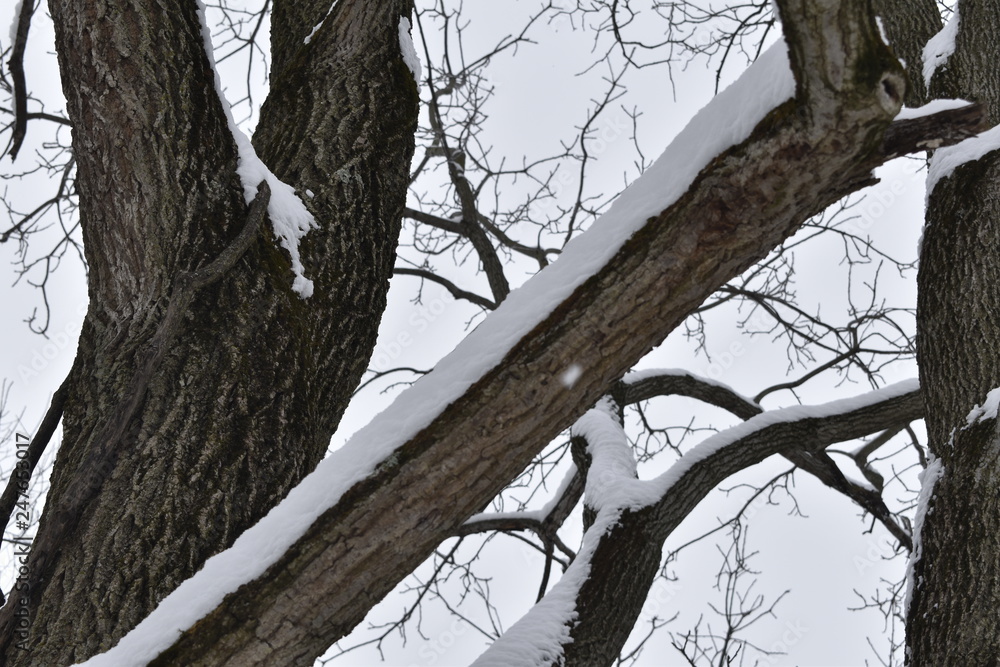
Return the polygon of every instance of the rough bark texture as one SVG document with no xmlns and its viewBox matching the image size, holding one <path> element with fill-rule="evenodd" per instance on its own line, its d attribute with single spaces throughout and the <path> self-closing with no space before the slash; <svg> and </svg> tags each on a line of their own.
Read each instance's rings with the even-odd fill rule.
<svg viewBox="0 0 1000 667">
<path fill-rule="evenodd" d="M 927 41 L 942 28 L 940 11 L 935 0 L 873 0 L 875 12 L 882 22 L 882 27 L 889 42 L 895 53 L 905 64 L 907 75 L 907 91 L 905 96 L 906 106 L 915 107 L 925 104 L 929 97 L 922 72 L 923 60 L 923 48 Z"/>
<path fill-rule="evenodd" d="M 1000 193 L 1000 156 L 995 152 L 957 169 L 952 176 L 940 182 L 929 197 L 918 279 L 918 357 L 925 394 L 930 448 L 943 464 L 944 474 L 936 484 L 923 527 L 921 556 L 914 565 L 915 585 L 907 623 L 908 658 L 911 665 L 930 666 L 947 664 L 995 665 L 1000 655 L 1000 483 L 1000 439 L 995 418 L 968 427 L 965 416 L 1000 383 Z M 948 61 L 940 86 L 942 94 L 984 102 L 991 125 L 1000 121 L 1000 84 L 996 76 L 996 63 L 1000 61 L 1000 1 L 960 2 L 961 19 L 955 54 Z"/>
<path fill-rule="evenodd" d="M 120 427 L 113 456 L 84 487 L 85 512 L 66 534 L 54 533 L 53 509 L 75 503 L 82 460 L 106 442 L 97 442 L 128 395 L 181 276 L 213 261 L 242 228 L 248 211 L 236 173 L 236 155 L 204 49 L 196 2 L 98 0 L 86 3 L 50 2 L 68 111 L 73 122 L 81 216 L 90 271 L 90 305 L 66 399 L 64 438 L 38 540 L 58 540 L 57 548 L 32 554 L 29 634 L 23 651 L 6 645 L 6 664 L 67 664 L 109 647 L 212 554 L 226 547 L 278 500 L 319 461 L 372 349 L 387 290 L 412 152 L 418 102 L 415 82 L 400 58 L 397 25 L 413 8 L 408 0 L 341 2 L 308 46 L 302 40 L 329 10 L 330 2 L 276 2 L 273 26 L 275 62 L 273 86 L 254 138 L 258 153 L 282 180 L 318 194 L 307 202 L 319 225 L 300 246 L 307 275 L 315 281 L 315 296 L 305 301 L 292 292 L 288 253 L 277 244 L 267 224 L 245 256 L 217 283 L 198 292 L 182 318 L 174 341 L 153 370 L 133 417 Z M 9 624 L 14 603 L 2 612 Z"/>
<path fill-rule="evenodd" d="M 801 21 L 790 39 L 827 43 L 831 57 L 824 61 L 816 44 L 802 44 L 792 61 L 796 68 L 820 68 L 825 74 L 801 79 L 802 103 L 786 103 L 770 115 L 748 141 L 723 153 L 705 169 L 684 197 L 647 223 L 612 260 L 512 349 L 507 357 L 371 475 L 351 489 L 260 579 L 242 587 L 188 632 L 159 660 L 159 664 L 192 665 L 286 664 L 320 654 L 333 641 L 350 631 L 376 601 L 386 594 L 468 516 L 479 509 L 531 460 L 538 447 L 564 428 L 716 288 L 757 261 L 812 214 L 871 181 L 870 170 L 884 159 L 880 151 L 885 130 L 900 104 L 903 86 L 899 68 L 878 39 L 867 3 L 795 2 L 781 8 Z M 582 358 L 589 361 L 579 381 L 569 390 L 556 380 L 565 369 Z M 829 21 L 815 19 L 815 4 L 822 5 Z"/>
</svg>

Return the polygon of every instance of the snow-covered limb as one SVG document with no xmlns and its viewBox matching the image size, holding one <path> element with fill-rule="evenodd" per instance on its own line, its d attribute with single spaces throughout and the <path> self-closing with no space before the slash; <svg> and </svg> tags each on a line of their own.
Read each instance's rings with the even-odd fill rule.
<svg viewBox="0 0 1000 667">
<path fill-rule="evenodd" d="M 886 132 L 883 143 L 883 153 L 889 158 L 916 152 L 937 149 L 962 143 L 989 128 L 985 105 L 978 103 L 964 103 L 960 100 L 939 100 L 917 108 L 902 109 Z"/>
<path fill-rule="evenodd" d="M 920 118 L 936 114 L 943 111 L 958 109 L 969 106 L 972 103 L 966 100 L 958 99 L 936 99 L 922 106 L 914 108 L 908 107 L 903 107 L 895 118 L 896 121 L 909 120 Z"/>
<path fill-rule="evenodd" d="M 541 524 L 552 517 L 553 513 L 559 511 L 560 507 L 565 504 L 567 495 L 573 496 L 574 487 L 578 485 L 579 473 L 575 465 L 571 465 L 551 499 L 541 509 L 510 512 L 485 512 L 476 514 L 465 521 L 459 534 L 466 534 L 488 530 L 503 530 L 508 528 L 498 528 L 499 522 L 510 525 L 529 524 L 534 523 Z"/>
<path fill-rule="evenodd" d="M 474 667 L 507 667 L 511 665 L 539 667 L 558 663 L 565 644 L 571 643 L 570 629 L 578 616 L 577 609 L 580 590 L 590 575 L 593 556 L 600 541 L 620 519 L 623 510 L 615 501 L 614 494 L 620 483 L 635 478 L 636 463 L 624 432 L 613 413 L 604 405 L 589 411 L 574 424 L 572 433 L 587 440 L 591 463 L 587 476 L 586 503 L 598 511 L 594 522 L 585 533 L 581 549 L 561 579 L 532 609 L 497 640 L 473 663 Z"/>
<path fill-rule="evenodd" d="M 903 382 L 865 395 L 816 406 L 800 406 L 768 412 L 707 439 L 679 460 L 667 473 L 652 481 L 635 480 L 635 463 L 625 436 L 615 417 L 602 408 L 589 411 L 573 427 L 574 434 L 587 438 L 592 461 L 588 475 L 586 503 L 599 510 L 593 526 L 587 531 L 578 557 L 548 595 L 483 654 L 475 665 L 547 665 L 559 656 L 568 664 L 605 664 L 578 644 L 596 644 L 593 638 L 621 637 L 601 657 L 614 657 L 628 635 L 645 599 L 648 586 L 659 567 L 662 543 L 701 498 L 732 474 L 777 453 L 816 449 L 921 417 L 922 407 L 916 380 Z M 613 597 L 615 605 L 601 604 Z"/>
<path fill-rule="evenodd" d="M 680 395 L 691 397 L 721 408 L 744 420 L 750 419 L 762 413 L 764 409 L 752 400 L 739 394 L 724 384 L 676 369 L 657 370 L 628 374 L 613 392 L 617 400 L 624 405 L 630 404 L 657 396 Z M 846 496 L 879 520 L 906 549 L 911 546 L 910 535 L 896 520 L 881 498 L 879 475 L 867 465 L 866 455 L 860 452 L 854 457 L 859 469 L 865 476 L 864 480 L 853 479 L 839 467 L 825 451 L 803 452 L 793 451 L 785 454 L 785 458 L 832 489 Z M 889 437 L 897 431 L 887 432 Z"/>
</svg>

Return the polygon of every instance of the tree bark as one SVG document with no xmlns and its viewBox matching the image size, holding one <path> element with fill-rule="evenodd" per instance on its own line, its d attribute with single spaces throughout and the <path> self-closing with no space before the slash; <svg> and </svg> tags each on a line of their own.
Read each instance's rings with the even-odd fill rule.
<svg viewBox="0 0 1000 667">
<path fill-rule="evenodd" d="M 81 214 L 88 262 L 90 306 L 67 390 L 63 443 L 53 472 L 52 487 L 29 566 L 31 588 L 20 606 L 30 611 L 30 632 L 21 651 L 10 639 L 17 598 L 3 609 L 6 664 L 68 664 L 110 647 L 215 552 L 225 549 L 319 462 L 373 348 L 391 272 L 412 152 L 418 105 L 417 87 L 399 52 L 398 23 L 413 10 L 410 0 L 342 1 L 307 46 L 302 40 L 326 15 L 330 2 L 276 2 L 273 26 L 274 78 L 254 139 L 258 153 L 277 176 L 296 188 L 319 223 L 300 246 L 307 274 L 315 283 L 315 294 L 306 301 L 293 292 L 288 253 L 276 243 L 267 223 L 246 253 L 218 282 L 198 291 L 175 327 L 173 343 L 163 349 L 155 335 L 178 294 L 178 278 L 210 264 L 242 229 L 248 213 L 236 169 L 237 155 L 205 50 L 196 2 L 98 0 L 91 3 L 51 2 L 64 90 L 73 127 Z M 144 384 L 133 382 L 151 354 L 159 357 Z M 112 423 L 128 401 L 137 404 L 125 423 Z M 94 471 L 86 462 L 98 451 L 111 452 Z M 80 515 L 61 522 L 53 518 L 74 508 Z"/>
<path fill-rule="evenodd" d="M 996 665 L 1000 650 L 1000 524 L 1000 439 L 995 418 L 968 425 L 966 417 L 1000 381 L 1000 295 L 996 288 L 1000 271 L 1000 158 L 996 151 L 956 169 L 952 175 L 939 182 L 929 195 L 918 277 L 918 358 L 925 395 L 930 449 L 944 469 L 933 489 L 921 531 L 920 557 L 913 562 L 912 597 L 907 619 L 908 662 L 915 666 L 950 664 Z M 995 75 L 995 64 L 1000 56 L 1000 2 L 960 2 L 960 21 L 956 49 L 931 87 L 946 95 L 984 102 L 991 126 L 1000 121 L 1000 86 Z"/>
</svg>

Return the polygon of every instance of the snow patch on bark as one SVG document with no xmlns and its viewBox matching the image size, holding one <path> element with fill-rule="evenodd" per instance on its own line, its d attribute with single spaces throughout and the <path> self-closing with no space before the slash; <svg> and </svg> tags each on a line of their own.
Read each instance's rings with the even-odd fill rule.
<svg viewBox="0 0 1000 667">
<path fill-rule="evenodd" d="M 923 117 L 935 114 L 943 111 L 962 108 L 971 105 L 970 101 L 959 99 L 937 99 L 919 107 L 903 107 L 895 117 L 894 120 L 909 120 Z"/>
<path fill-rule="evenodd" d="M 1000 149 L 1000 124 L 975 136 L 964 140 L 957 144 L 941 148 L 935 151 L 930 161 L 927 178 L 926 188 L 928 197 L 939 182 L 953 173 L 955 169 L 969 162 L 978 160 L 990 153 Z"/>
<path fill-rule="evenodd" d="M 337 0 L 334 0 L 331 5 L 323 19 L 317 24 L 313 28 L 309 35 L 304 38 L 303 43 L 305 44 L 309 44 L 314 35 L 318 32 L 323 25 L 325 21 L 330 15 L 333 11 L 337 4 Z"/>
<path fill-rule="evenodd" d="M 960 19 L 958 5 L 956 3 L 952 16 L 942 30 L 929 39 L 923 50 L 923 75 L 926 87 L 930 87 L 931 80 L 936 70 L 948 60 L 955 50 L 955 42 L 958 32 Z"/>
<path fill-rule="evenodd" d="M 1000 408 L 1000 388 L 995 388 L 988 393 L 985 402 L 981 405 L 976 405 L 966 418 L 967 425 L 971 426 L 975 423 L 981 422 L 985 420 L 997 418 L 998 412 L 998 408 Z"/>
<path fill-rule="evenodd" d="M 411 72 L 418 87 L 420 86 L 421 70 L 421 62 L 415 48 L 410 35 L 411 27 L 409 19 L 401 16 L 398 27 L 399 43 L 403 60 L 407 67 Z"/>
<path fill-rule="evenodd" d="M 926 469 L 920 473 L 921 489 L 918 496 L 917 507 L 913 525 L 913 552 L 906 571 L 907 590 L 904 605 L 904 618 L 908 616 L 910 606 L 915 588 L 922 583 L 916 580 L 915 567 L 922 557 L 922 531 L 924 520 L 930 511 L 929 504 L 935 484 L 944 475 L 944 467 L 940 460 L 935 458 L 931 454 L 931 460 Z"/>
<path fill-rule="evenodd" d="M 295 192 L 294 188 L 278 179 L 257 155 L 248 136 L 239 128 L 232 114 L 231 107 L 222 89 L 221 80 L 215 61 L 211 34 L 207 24 L 204 1 L 197 0 L 205 51 L 214 73 L 216 90 L 226 115 L 228 125 L 238 149 L 238 162 L 237 171 L 242 183 L 245 201 L 248 205 L 257 194 L 257 185 L 266 180 L 271 190 L 268 211 L 274 234 L 283 248 L 289 253 L 294 274 L 292 289 L 303 299 L 310 297 L 314 290 L 313 282 L 305 277 L 299 250 L 299 242 L 310 230 L 317 227 L 315 219 Z"/>
</svg>

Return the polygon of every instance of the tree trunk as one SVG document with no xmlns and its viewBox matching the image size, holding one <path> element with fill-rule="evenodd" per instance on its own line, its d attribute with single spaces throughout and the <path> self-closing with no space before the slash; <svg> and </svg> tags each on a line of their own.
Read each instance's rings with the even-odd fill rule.
<svg viewBox="0 0 1000 667">
<path fill-rule="evenodd" d="M 300 245 L 306 273 L 315 283 L 315 294 L 307 300 L 294 293 L 288 253 L 276 243 L 267 222 L 244 256 L 217 282 L 198 291 L 170 333 L 173 342 L 161 351 L 159 332 L 169 303 L 186 298 L 180 276 L 211 263 L 243 228 L 248 214 L 237 172 L 237 154 L 203 45 L 197 2 L 103 1 L 79 3 L 50 1 L 79 174 L 80 208 L 88 262 L 90 305 L 67 390 L 63 443 L 52 475 L 52 487 L 29 565 L 30 596 L 14 596 L 3 612 L 9 640 L 13 612 L 26 605 L 30 613 L 30 634 L 6 643 L 6 664 L 67 664 L 106 649 L 152 610 L 163 597 L 264 514 L 320 460 L 373 348 L 390 276 L 413 148 L 418 102 L 415 81 L 400 57 L 398 23 L 413 10 L 410 0 L 340 2 L 308 45 L 302 40 L 326 15 L 330 2 L 276 2 L 272 25 L 274 64 L 271 91 L 253 140 L 260 155 L 276 174 L 301 194 L 319 224 Z M 156 359 L 145 378 L 137 381 L 148 359 Z M 137 393 L 135 410 L 122 409 Z"/>
<path fill-rule="evenodd" d="M 995 152 L 962 166 L 936 185 L 929 197 L 918 279 L 918 358 L 925 395 L 930 448 L 942 467 L 920 531 L 919 557 L 913 565 L 912 598 L 907 620 L 908 659 L 911 665 L 995 665 L 1000 655 L 1000 484 L 1000 438 L 995 417 L 970 424 L 965 417 L 1000 383 L 1000 204 L 1000 156 Z M 988 109 L 990 125 L 1000 121 L 1000 85 L 994 73 L 1000 54 L 1000 2 L 960 2 L 961 19 L 955 53 L 948 60 L 940 83 L 936 76 L 932 91 L 940 88 L 945 95 L 983 101 Z"/>
</svg>

